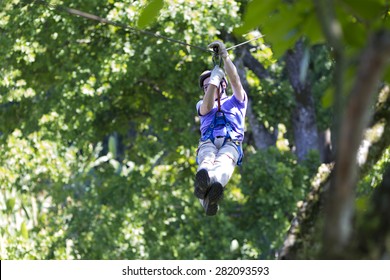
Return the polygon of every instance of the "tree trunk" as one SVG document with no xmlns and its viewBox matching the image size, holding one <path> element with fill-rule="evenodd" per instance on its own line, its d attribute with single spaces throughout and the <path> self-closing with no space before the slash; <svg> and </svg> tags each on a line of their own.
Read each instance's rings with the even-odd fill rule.
<svg viewBox="0 0 390 280">
<path fill-rule="evenodd" d="M 303 62 L 305 53 L 305 47 L 303 41 L 299 40 L 296 44 L 294 50 L 289 50 L 286 55 L 286 66 L 290 82 L 294 90 L 296 103 L 296 107 L 293 112 L 292 117 L 293 124 L 296 153 L 299 162 L 305 159 L 310 150 L 319 150 L 319 140 L 314 103 L 313 97 L 311 93 L 311 87 L 306 78 L 302 79 L 302 72 L 306 66 Z"/>
<path fill-rule="evenodd" d="M 356 161 L 358 149 L 362 139 L 364 131 L 367 127 L 369 122 L 374 97 L 378 90 L 378 86 L 384 69 L 387 64 L 390 57 L 390 32 L 383 31 L 374 35 L 368 46 L 364 52 L 357 72 L 357 76 L 346 106 L 345 113 L 341 122 L 341 129 L 339 132 L 339 136 L 335 170 L 335 175 L 332 181 L 326 208 L 324 240 L 324 256 L 327 258 L 338 258 L 348 244 L 352 230 L 352 220 L 354 209 L 355 192 L 357 177 L 357 163 Z"/>
<path fill-rule="evenodd" d="M 331 178 L 328 174 L 332 168 L 332 163 L 326 166 L 322 166 L 312 184 L 310 193 L 306 197 L 305 201 L 301 203 L 293 220 L 282 247 L 277 256 L 280 259 L 303 259 L 310 258 L 304 252 L 310 252 L 311 258 L 315 258 L 320 257 L 317 247 L 320 242 L 319 235 L 314 233 L 323 228 L 321 223 L 324 212 L 325 196 L 329 191 Z M 379 123 L 383 123 L 384 129 L 382 136 L 379 141 L 372 144 L 369 150 L 368 159 L 362 167 L 360 171 L 360 178 L 364 177 L 374 166 L 390 143 L 390 97 L 387 97 L 376 109 L 373 126 Z M 374 246 L 370 246 L 366 243 L 371 239 L 375 244 L 378 240 L 382 240 L 385 235 L 373 234 L 367 232 L 367 228 L 361 228 L 354 229 L 355 235 L 353 239 L 355 243 L 355 247 L 344 251 L 346 255 L 362 259 L 375 258 L 375 255 L 368 256 L 367 250 L 375 250 Z M 372 216 L 374 211 L 367 211 L 363 226 L 369 225 L 371 220 L 375 217 Z M 374 191 L 382 194 L 373 196 L 378 198 L 383 197 L 382 192 L 378 186 Z M 373 199 L 369 209 L 376 208 L 378 202 Z M 376 254 L 380 252 L 384 248 L 377 247 Z M 385 177 L 389 176 L 390 170 L 384 177 L 384 181 L 386 181 Z M 390 199 L 387 198 L 385 203 L 390 204 Z M 385 224 L 382 222 L 378 222 L 378 226 Z M 389 91 L 387 87 L 382 90 Z M 370 239 L 366 234 L 371 234 Z M 370 228 L 376 230 L 379 228 Z"/>
</svg>

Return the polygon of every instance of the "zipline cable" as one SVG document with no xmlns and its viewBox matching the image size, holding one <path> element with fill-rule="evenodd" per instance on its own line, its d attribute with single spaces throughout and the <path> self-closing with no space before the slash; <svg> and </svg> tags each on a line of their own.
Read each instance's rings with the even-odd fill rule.
<svg viewBox="0 0 390 280">
<path fill-rule="evenodd" d="M 84 18 L 102 23 L 119 27 L 125 30 L 130 30 L 128 31 L 136 32 L 162 39 L 176 43 L 208 52 L 213 52 L 206 48 L 201 47 L 193 45 L 171 38 L 151 32 L 143 30 L 137 29 L 128 25 L 118 22 L 106 19 L 89 13 L 83 12 L 79 10 L 70 8 L 64 6 L 51 4 L 43 0 L 34 0 L 42 5 L 44 5 L 50 8 L 60 12 L 65 12 L 72 15 L 79 16 Z"/>
<path fill-rule="evenodd" d="M 66 7 L 61 5 L 57 5 L 51 4 L 46 1 L 42 0 L 34 0 L 34 2 L 46 6 L 59 12 L 63 12 L 67 13 L 71 15 L 82 17 L 90 20 L 97 21 L 104 24 L 116 26 L 129 31 L 136 32 L 168 41 L 186 46 L 210 53 L 215 53 L 215 51 L 213 50 L 183 42 L 166 36 L 154 33 L 149 31 L 138 29 L 122 23 L 110 20 L 88 13 L 75 9 Z M 263 37 L 263 34 L 254 38 L 244 42 L 238 44 L 233 46 L 226 49 L 227 51 L 233 49 L 251 42 Z"/>
<path fill-rule="evenodd" d="M 230 50 L 246 44 L 253 41 L 258 40 L 260 38 L 264 37 L 264 35 L 260 35 L 256 37 L 246 41 L 233 46 L 226 49 L 228 51 Z"/>
</svg>

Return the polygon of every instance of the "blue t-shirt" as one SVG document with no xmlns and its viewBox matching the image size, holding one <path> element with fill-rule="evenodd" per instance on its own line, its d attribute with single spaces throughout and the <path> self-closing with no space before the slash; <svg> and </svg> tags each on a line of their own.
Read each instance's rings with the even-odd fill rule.
<svg viewBox="0 0 390 280">
<path fill-rule="evenodd" d="M 242 103 L 233 95 L 231 96 L 226 96 L 221 99 L 221 110 L 224 112 L 225 116 L 231 124 L 232 128 L 232 132 L 230 134 L 233 140 L 243 141 L 244 137 L 245 122 L 245 118 L 247 106 L 247 95 Z M 201 100 L 196 104 L 198 114 L 200 118 L 200 126 L 201 136 L 205 133 L 208 128 L 213 120 L 214 116 L 218 109 L 218 103 L 216 100 L 214 103 L 213 109 L 207 114 L 203 116 L 199 112 L 201 104 L 204 102 Z M 227 132 L 225 126 L 221 125 L 216 127 L 213 131 L 214 137 L 225 136 Z"/>
</svg>

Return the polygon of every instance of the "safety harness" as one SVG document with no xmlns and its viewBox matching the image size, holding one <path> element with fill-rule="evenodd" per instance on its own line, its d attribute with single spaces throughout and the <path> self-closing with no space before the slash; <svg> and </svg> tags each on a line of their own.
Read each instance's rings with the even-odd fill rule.
<svg viewBox="0 0 390 280">
<path fill-rule="evenodd" d="M 224 141 L 222 145 L 222 146 L 226 144 L 226 142 L 232 142 L 236 147 L 239 154 L 239 157 L 237 163 L 240 166 L 242 163 L 243 153 L 242 146 L 240 141 L 233 140 L 231 133 L 233 129 L 231 124 L 221 109 L 220 100 L 220 96 L 218 96 L 218 109 L 214 116 L 212 121 L 206 131 L 202 136 L 200 140 L 203 142 L 204 141 L 211 140 L 213 144 L 215 140 L 214 133 L 214 129 L 218 127 L 224 126 L 226 129 L 226 134 L 224 137 Z"/>
</svg>

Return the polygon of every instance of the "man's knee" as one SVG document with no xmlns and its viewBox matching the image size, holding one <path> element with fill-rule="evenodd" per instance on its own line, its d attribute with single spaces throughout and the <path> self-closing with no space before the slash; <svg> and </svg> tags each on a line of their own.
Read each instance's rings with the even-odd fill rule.
<svg viewBox="0 0 390 280">
<path fill-rule="evenodd" d="M 218 154 L 218 161 L 222 161 L 231 162 L 235 164 L 237 163 L 239 156 L 239 154 L 236 148 L 234 143 L 229 142 L 224 145 L 224 146 L 220 151 Z"/>
</svg>

